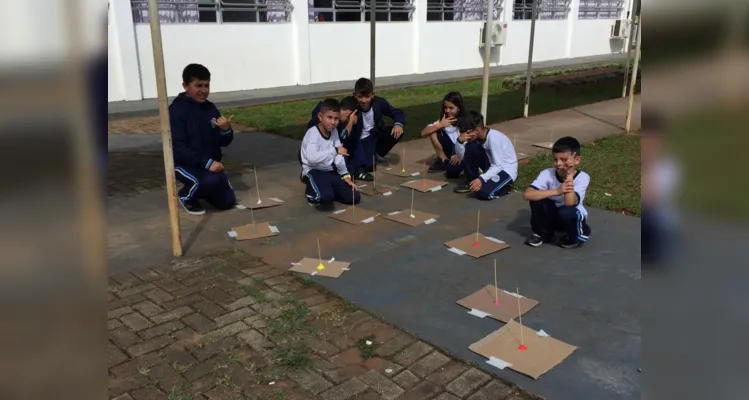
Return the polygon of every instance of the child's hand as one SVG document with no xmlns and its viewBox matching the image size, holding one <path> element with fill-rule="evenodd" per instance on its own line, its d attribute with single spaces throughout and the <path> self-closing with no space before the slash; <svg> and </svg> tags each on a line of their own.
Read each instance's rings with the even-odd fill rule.
<svg viewBox="0 0 749 400">
<path fill-rule="evenodd" d="M 459 157 L 456 155 L 452 155 L 449 161 L 450 164 L 454 166 L 458 165 L 461 161 Z"/>
<path fill-rule="evenodd" d="M 347 149 L 342 145 L 337 148 L 337 150 L 338 154 L 343 156 L 347 156 L 349 155 Z"/>
<path fill-rule="evenodd" d="M 456 119 L 451 117 L 443 116 L 439 124 L 440 128 L 446 128 L 452 126 L 456 121 Z"/>
<path fill-rule="evenodd" d="M 466 143 L 473 140 L 475 137 L 475 133 L 472 131 L 467 131 L 469 132 L 464 132 L 459 135 L 459 140 L 464 143 Z"/>
<path fill-rule="evenodd" d="M 470 187 L 470 188 L 472 192 L 476 192 L 480 190 L 483 184 L 483 183 L 480 178 L 477 178 L 471 182 Z"/>
<path fill-rule="evenodd" d="M 356 185 L 352 180 L 350 176 L 348 176 L 344 178 L 344 180 L 349 186 L 355 190 L 359 190 L 358 189 Z"/>
<path fill-rule="evenodd" d="M 224 169 L 224 165 L 222 163 L 217 161 L 213 161 L 209 167 L 209 171 L 214 172 L 219 172 L 223 170 Z"/>
<path fill-rule="evenodd" d="M 568 179 L 560 186 L 560 187 L 562 194 L 566 194 L 569 193 L 574 192 L 574 184 L 572 180 Z"/>
<path fill-rule="evenodd" d="M 222 116 L 217 119 L 216 122 L 217 127 L 223 131 L 227 131 L 231 129 L 231 123 L 233 119 L 234 115 L 232 115 L 227 119 L 226 117 Z"/>
<path fill-rule="evenodd" d="M 403 134 L 403 127 L 399 125 L 395 125 L 392 130 L 391 133 L 394 138 L 397 139 Z"/>
<path fill-rule="evenodd" d="M 357 117 L 358 110 L 354 110 L 350 115 L 349 117 L 349 121 L 348 125 L 349 127 L 353 127 L 358 121 L 358 115 Z"/>
</svg>

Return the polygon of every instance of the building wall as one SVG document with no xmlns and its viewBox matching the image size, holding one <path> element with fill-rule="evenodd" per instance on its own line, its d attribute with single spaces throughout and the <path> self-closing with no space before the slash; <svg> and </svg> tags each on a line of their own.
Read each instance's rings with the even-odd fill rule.
<svg viewBox="0 0 749 400">
<path fill-rule="evenodd" d="M 294 7 L 290 23 L 225 23 L 161 24 L 168 93 L 171 97 L 182 91 L 180 74 L 185 65 L 195 62 L 206 65 L 212 72 L 212 92 L 234 91 L 350 80 L 370 74 L 370 27 L 368 22 L 352 22 L 322 23 L 308 22 L 307 0 L 291 0 Z M 415 11 L 410 22 L 382 22 L 377 24 L 376 70 L 379 77 L 479 68 L 483 65 L 479 37 L 482 21 L 431 22 L 426 20 L 426 1 L 415 0 Z M 111 0 L 109 35 L 109 101 L 137 100 L 157 97 L 149 24 L 134 24 L 129 0 Z M 533 60 L 540 61 L 607 54 L 623 50 L 609 39 L 613 19 L 599 20 L 577 20 L 578 0 L 572 0 L 568 20 L 537 20 Z M 512 21 L 511 0 L 506 0 L 500 20 L 507 24 L 507 44 L 493 48 L 491 62 L 492 66 L 527 63 L 531 21 Z"/>
</svg>

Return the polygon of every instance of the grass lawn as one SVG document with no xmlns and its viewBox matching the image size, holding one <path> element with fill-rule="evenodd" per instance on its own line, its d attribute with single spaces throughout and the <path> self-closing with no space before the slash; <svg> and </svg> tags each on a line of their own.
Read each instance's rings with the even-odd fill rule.
<svg viewBox="0 0 749 400">
<path fill-rule="evenodd" d="M 641 179 L 640 136 L 620 134 L 608 137 L 598 141 L 584 145 L 582 151 L 582 160 L 579 168 L 589 174 L 591 178 L 591 183 L 587 191 L 584 202 L 585 206 L 625 213 L 630 215 L 641 216 Z M 540 171 L 553 165 L 553 157 L 549 154 L 542 154 L 532 158 L 529 163 L 520 166 L 518 177 L 515 187 L 519 190 L 525 190 L 537 176 Z"/>
<path fill-rule="evenodd" d="M 422 128 L 438 119 L 441 112 L 441 101 L 445 94 L 451 91 L 458 91 L 463 95 L 467 108 L 479 110 L 481 102 L 481 79 L 444 84 L 378 91 L 377 95 L 386 99 L 395 106 L 403 109 L 406 114 L 405 140 L 418 138 Z M 301 140 L 304 134 L 313 109 L 320 99 L 278 103 L 227 110 L 223 114 L 234 114 L 236 122 L 259 130 Z M 530 103 L 530 112 L 535 115 L 615 98 L 621 96 L 622 82 L 615 82 L 580 88 L 562 93 L 538 91 L 531 94 Z M 519 90 L 510 91 L 503 88 L 502 81 L 514 77 L 500 77 L 490 79 L 489 88 L 488 123 L 495 123 L 522 117 L 523 112 L 524 86 Z M 556 73 L 570 72 L 568 70 L 561 70 Z M 343 92 L 340 97 L 348 94 Z"/>
</svg>

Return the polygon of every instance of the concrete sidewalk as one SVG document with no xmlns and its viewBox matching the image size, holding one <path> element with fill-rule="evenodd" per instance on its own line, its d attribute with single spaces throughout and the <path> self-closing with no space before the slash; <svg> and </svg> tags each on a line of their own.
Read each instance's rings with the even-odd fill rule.
<svg viewBox="0 0 749 400">
<path fill-rule="evenodd" d="M 529 233 L 527 209 L 518 193 L 486 204 L 451 192 L 452 185 L 437 193 L 417 194 L 417 209 L 440 215 L 438 223 L 413 229 L 378 217 L 373 224 L 355 226 L 341 223 L 308 206 L 303 196 L 304 186 L 298 181 L 299 165 L 289 154 L 295 153 L 298 142 L 259 133 L 249 133 L 244 145 L 230 147 L 226 157 L 238 161 L 265 159 L 258 171 L 263 196 L 282 198 L 287 204 L 255 212 L 256 221 L 269 221 L 280 229 L 280 236 L 253 241 L 231 242 L 226 233 L 230 228 L 252 222 L 250 212 L 237 209 L 220 213 L 210 211 L 203 217 L 180 215 L 183 246 L 187 255 L 200 255 L 230 243 L 284 271 L 301 258 L 316 254 L 318 238 L 325 253 L 353 264 L 350 271 L 337 280 L 315 279 L 320 283 L 363 308 L 465 360 L 476 362 L 480 368 L 509 380 L 537 394 L 556 399 L 604 398 L 611 399 L 639 399 L 640 328 L 633 304 L 639 284 L 639 219 L 599 210 L 591 210 L 592 241 L 578 251 L 562 251 L 551 246 L 533 250 L 521 244 Z M 502 325 L 470 316 L 454 302 L 492 280 L 491 257 L 474 261 L 446 252 L 443 242 L 475 231 L 475 215 L 480 206 L 483 232 L 507 242 L 514 247 L 497 254 L 501 280 L 542 302 L 522 320 L 580 348 L 569 359 L 536 381 L 506 369 L 502 372 L 491 367 L 467 347 Z M 165 191 L 155 190 L 131 197 L 117 196 L 109 199 L 109 272 L 121 273 L 167 262 L 171 256 Z M 627 108 L 625 98 L 493 125 L 515 140 L 518 153 L 532 154 L 545 151 L 531 144 L 570 134 L 585 142 L 623 131 L 619 125 Z M 398 190 L 392 196 L 375 198 L 364 196 L 360 207 L 384 213 L 409 207 L 410 191 Z M 422 160 L 433 153 L 426 139 L 404 143 L 409 160 Z M 240 202 L 246 202 L 254 185 L 254 174 L 231 177 Z M 279 141 L 274 147 L 251 146 L 252 138 L 269 137 Z M 403 179 L 378 174 L 378 182 L 396 187 Z M 401 146 L 392 152 L 392 162 L 398 163 Z M 639 125 L 639 96 L 633 120 Z M 158 142 L 148 145 L 158 149 Z M 268 155 L 269 149 L 279 157 Z M 443 178 L 433 173 L 432 179 Z"/>
<path fill-rule="evenodd" d="M 288 101 L 309 99 L 345 93 L 349 93 L 353 87 L 353 81 L 340 81 L 307 85 L 303 85 L 218 93 L 211 94 L 211 99 L 221 109 Z M 376 84 L 378 90 L 452 82 L 455 81 L 482 78 L 482 68 L 388 77 L 378 77 Z M 145 99 L 138 101 L 121 101 L 108 103 L 109 120 L 133 117 L 158 115 L 158 104 L 157 99 Z M 618 53 L 598 56 L 572 58 L 539 62 L 533 62 L 534 71 L 571 68 L 595 64 L 616 62 L 625 60 L 627 55 Z M 491 67 L 490 73 L 493 77 L 526 73 L 527 63 Z"/>
</svg>

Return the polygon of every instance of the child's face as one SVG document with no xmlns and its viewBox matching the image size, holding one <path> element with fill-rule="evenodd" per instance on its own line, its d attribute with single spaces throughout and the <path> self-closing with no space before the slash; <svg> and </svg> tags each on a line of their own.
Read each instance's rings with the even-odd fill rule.
<svg viewBox="0 0 749 400">
<path fill-rule="evenodd" d="M 345 122 L 343 123 L 348 123 L 350 117 L 354 110 L 351 110 L 341 109 L 340 116 L 340 121 Z"/>
<path fill-rule="evenodd" d="M 337 127 L 340 117 L 340 112 L 329 110 L 327 110 L 318 114 L 318 118 L 326 131 L 329 132 L 333 131 L 333 129 Z"/>
<path fill-rule="evenodd" d="M 572 168 L 572 167 L 576 168 L 579 164 L 581 159 L 580 156 L 575 154 L 571 152 L 562 152 L 560 153 L 554 153 L 553 155 L 555 162 L 555 167 L 557 171 L 563 176 L 567 173 L 568 169 Z"/>
<path fill-rule="evenodd" d="M 190 83 L 183 83 L 183 87 L 187 95 L 187 96 L 200 103 L 206 102 L 210 92 L 210 81 L 204 80 L 193 79 Z"/>
<path fill-rule="evenodd" d="M 354 93 L 354 97 L 356 98 L 359 103 L 360 108 L 364 111 L 368 111 L 370 109 L 372 100 L 375 95 L 374 91 L 373 93 L 372 93 L 368 95 L 362 95 Z"/>
<path fill-rule="evenodd" d="M 457 106 L 454 104 L 448 101 L 444 101 L 443 107 L 444 115 L 449 118 L 457 118 L 459 110 Z"/>
</svg>

